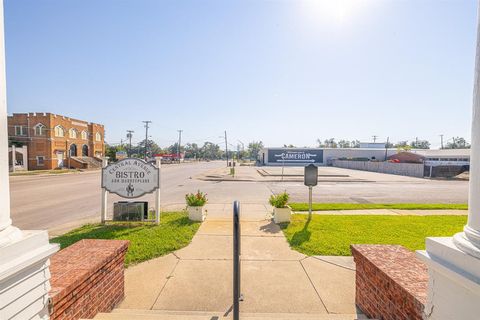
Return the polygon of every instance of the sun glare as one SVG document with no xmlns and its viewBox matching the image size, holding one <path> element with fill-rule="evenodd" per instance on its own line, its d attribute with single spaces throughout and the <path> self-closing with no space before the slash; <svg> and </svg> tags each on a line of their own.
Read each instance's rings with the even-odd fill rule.
<svg viewBox="0 0 480 320">
<path fill-rule="evenodd" d="M 332 20 L 338 23 L 342 23 L 350 19 L 355 12 L 366 1 L 356 0 L 305 0 L 303 3 L 306 10 L 310 16 L 314 19 Z"/>
</svg>

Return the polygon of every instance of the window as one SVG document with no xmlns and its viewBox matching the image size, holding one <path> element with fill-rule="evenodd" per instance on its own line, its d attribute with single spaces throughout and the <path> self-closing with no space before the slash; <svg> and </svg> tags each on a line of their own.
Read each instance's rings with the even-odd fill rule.
<svg viewBox="0 0 480 320">
<path fill-rule="evenodd" d="M 78 135 L 77 130 L 73 128 L 69 130 L 69 137 L 73 139 L 76 139 Z"/>
<path fill-rule="evenodd" d="M 88 139 L 88 135 L 86 131 L 82 131 L 81 133 L 81 137 L 83 140 L 87 140 Z"/>
<path fill-rule="evenodd" d="M 96 141 L 101 141 L 102 139 L 102 138 L 101 134 L 97 132 L 96 135 Z"/>
<path fill-rule="evenodd" d="M 58 137 L 64 137 L 65 133 L 64 129 L 62 128 L 64 127 L 62 127 L 58 125 L 59 126 L 56 126 L 54 130 L 55 132 L 55 136 Z"/>
<path fill-rule="evenodd" d="M 27 130 L 26 126 L 24 126 L 18 125 L 20 126 L 15 126 L 15 135 L 18 136 L 26 136 L 27 134 Z"/>
<path fill-rule="evenodd" d="M 44 156 L 38 156 L 36 157 L 37 159 L 37 166 L 44 166 L 44 160 L 45 160 Z"/>
<path fill-rule="evenodd" d="M 36 136 L 41 136 L 45 135 L 46 131 L 46 126 L 41 123 L 38 123 L 38 124 L 34 126 L 34 132 Z"/>
</svg>

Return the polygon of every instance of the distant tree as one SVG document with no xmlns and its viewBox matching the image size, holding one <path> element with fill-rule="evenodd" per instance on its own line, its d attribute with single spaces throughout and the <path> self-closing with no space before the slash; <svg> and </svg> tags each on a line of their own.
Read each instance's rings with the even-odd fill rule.
<svg viewBox="0 0 480 320">
<path fill-rule="evenodd" d="M 416 140 L 418 141 L 413 141 L 410 143 L 410 147 L 413 149 L 430 149 L 430 142 L 426 140 Z"/>
<path fill-rule="evenodd" d="M 160 154 L 164 153 L 164 150 L 157 145 L 154 141 L 149 139 L 147 142 L 147 157 L 151 157 L 156 154 Z M 145 139 L 136 144 L 138 145 L 134 147 L 132 147 L 132 153 L 137 155 L 139 158 L 143 157 L 145 150 Z"/>
<path fill-rule="evenodd" d="M 295 148 L 296 146 L 292 144 L 287 144 L 289 145 L 286 144 L 285 143 L 283 147 L 286 148 Z"/>
<path fill-rule="evenodd" d="M 350 148 L 351 146 L 351 142 L 347 140 L 343 140 L 343 139 L 338 141 L 338 147 L 341 148 Z"/>
<path fill-rule="evenodd" d="M 125 147 L 122 145 L 112 146 L 114 145 L 105 144 L 105 154 L 110 160 L 114 161 L 118 160 L 116 158 L 116 152 L 121 151 L 126 151 Z"/>
<path fill-rule="evenodd" d="M 329 138 L 331 139 L 326 139 L 324 142 L 325 147 L 328 148 L 337 148 L 338 146 L 334 138 Z"/>
<path fill-rule="evenodd" d="M 317 141 L 317 147 L 320 148 L 325 148 L 325 145 L 320 138 L 317 138 L 316 143 Z"/>
<path fill-rule="evenodd" d="M 224 153 L 220 148 L 220 146 L 211 142 L 205 142 L 203 146 L 201 147 L 200 152 L 201 158 L 206 159 L 212 160 L 221 159 Z"/>
<path fill-rule="evenodd" d="M 467 149 L 471 147 L 469 143 L 467 143 L 465 139 L 462 137 L 454 137 L 446 144 L 445 149 Z"/>
<path fill-rule="evenodd" d="M 399 152 L 403 151 L 407 151 L 411 150 L 411 146 L 408 143 L 408 141 L 400 141 L 394 146 Z"/>
<path fill-rule="evenodd" d="M 260 152 L 264 147 L 263 142 L 261 141 L 253 141 L 249 143 L 247 149 L 248 155 L 250 159 L 257 159 Z"/>
<path fill-rule="evenodd" d="M 360 148 L 360 141 L 358 140 L 352 140 L 350 146 L 351 144 L 351 148 Z"/>
<path fill-rule="evenodd" d="M 185 158 L 199 158 L 200 156 L 200 150 L 199 146 L 195 143 L 188 143 L 183 147 L 185 154 Z"/>
</svg>

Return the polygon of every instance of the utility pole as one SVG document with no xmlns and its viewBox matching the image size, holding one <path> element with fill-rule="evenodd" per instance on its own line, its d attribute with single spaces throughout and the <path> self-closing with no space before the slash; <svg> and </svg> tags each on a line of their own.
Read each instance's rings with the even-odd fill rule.
<svg viewBox="0 0 480 320">
<path fill-rule="evenodd" d="M 225 139 L 225 148 L 226 156 L 227 168 L 228 166 L 228 149 L 227 138 L 227 134 L 226 129 L 224 133 Z"/>
<path fill-rule="evenodd" d="M 387 161 L 388 154 L 389 138 L 388 136 L 387 139 L 385 146 L 385 161 Z"/>
<path fill-rule="evenodd" d="M 145 136 L 145 147 L 144 160 L 147 161 L 147 157 L 148 143 L 148 134 L 149 124 L 153 121 L 143 121 L 141 122 L 145 123 L 145 127 L 146 131 Z"/>
<path fill-rule="evenodd" d="M 442 134 L 440 134 L 441 142 L 441 149 L 444 149 L 443 139 L 444 135 Z"/>
<path fill-rule="evenodd" d="M 418 148 L 418 137 L 416 137 L 415 140 L 415 148 Z"/>
<path fill-rule="evenodd" d="M 181 144 L 181 137 L 183 130 L 177 130 L 179 134 L 179 137 L 177 149 L 177 155 L 179 162 L 180 160 Z"/>
<path fill-rule="evenodd" d="M 134 131 L 132 130 L 127 130 L 127 139 L 129 139 L 129 145 L 128 156 L 131 156 L 132 144 L 132 139 Z"/>
<path fill-rule="evenodd" d="M 373 135 L 372 138 L 373 138 L 373 142 L 375 143 L 378 137 L 377 135 Z"/>
</svg>

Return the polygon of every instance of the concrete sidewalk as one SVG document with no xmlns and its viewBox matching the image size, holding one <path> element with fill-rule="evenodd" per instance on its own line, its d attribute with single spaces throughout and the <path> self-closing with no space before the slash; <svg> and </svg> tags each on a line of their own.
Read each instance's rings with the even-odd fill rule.
<svg viewBox="0 0 480 320">
<path fill-rule="evenodd" d="M 241 249 L 241 288 L 244 298 L 240 308 L 242 313 L 269 314 L 306 314 L 317 315 L 322 319 L 326 316 L 336 314 L 347 315 L 348 320 L 363 316 L 358 314 L 354 303 L 355 291 L 355 267 L 351 257 L 308 257 L 295 251 L 291 250 L 279 226 L 264 218 L 268 215 L 267 207 L 256 207 L 252 205 L 249 212 L 249 206 L 243 206 Z M 202 225 L 189 246 L 169 255 L 145 262 L 126 269 L 126 299 L 119 305 L 118 309 L 154 310 L 165 312 L 213 312 L 228 316 L 232 303 L 232 276 L 233 272 L 232 255 L 232 233 L 231 210 L 217 208 L 218 212 L 212 208 L 207 219 Z M 225 220 L 230 216 L 230 221 Z"/>
</svg>

